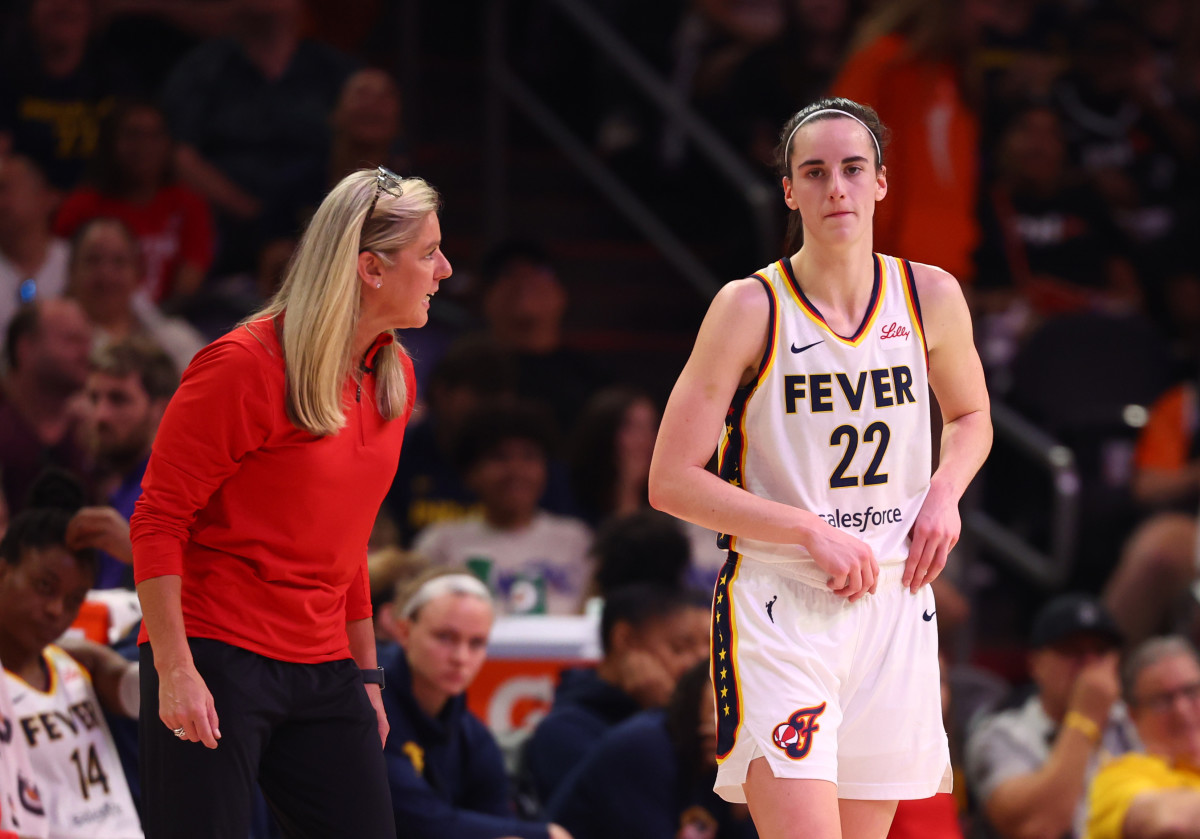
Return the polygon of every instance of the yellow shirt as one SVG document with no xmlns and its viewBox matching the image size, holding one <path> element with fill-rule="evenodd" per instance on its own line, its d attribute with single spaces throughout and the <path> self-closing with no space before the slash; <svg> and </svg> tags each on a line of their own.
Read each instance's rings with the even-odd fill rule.
<svg viewBox="0 0 1200 839">
<path fill-rule="evenodd" d="M 1174 768 L 1161 757 L 1151 755 L 1130 753 L 1118 758 L 1105 766 L 1097 773 L 1090 790 L 1086 839 L 1121 839 L 1125 820 L 1134 799 L 1144 792 L 1178 789 L 1192 789 L 1200 792 L 1200 775 L 1191 770 Z"/>
</svg>

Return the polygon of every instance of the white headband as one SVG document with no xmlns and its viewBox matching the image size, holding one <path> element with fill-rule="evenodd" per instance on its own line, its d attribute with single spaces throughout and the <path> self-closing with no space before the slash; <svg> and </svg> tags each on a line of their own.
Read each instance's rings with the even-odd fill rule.
<svg viewBox="0 0 1200 839">
<path fill-rule="evenodd" d="M 811 113 L 798 122 L 789 135 L 785 145 L 785 162 L 790 169 L 790 145 L 797 130 L 806 123 L 818 116 L 825 114 L 837 114 L 851 119 L 857 122 L 867 130 L 875 145 L 877 153 L 877 164 L 882 164 L 882 152 L 879 142 L 874 133 L 866 123 L 855 115 L 843 110 L 831 108 L 817 110 Z"/>
<path fill-rule="evenodd" d="M 486 585 L 473 575 L 461 573 L 433 577 L 421 585 L 400 610 L 399 617 L 409 619 L 423 606 L 440 596 L 447 594 L 455 594 L 475 596 L 491 604 L 493 599 Z"/>
</svg>

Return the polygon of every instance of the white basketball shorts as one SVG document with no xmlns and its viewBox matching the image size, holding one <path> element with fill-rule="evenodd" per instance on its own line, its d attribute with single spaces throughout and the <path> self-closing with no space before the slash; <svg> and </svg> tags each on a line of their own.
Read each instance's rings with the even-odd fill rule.
<svg viewBox="0 0 1200 839">
<path fill-rule="evenodd" d="M 728 802 L 745 802 L 743 787 L 750 761 L 762 756 L 776 777 L 826 780 L 837 784 L 839 798 L 883 800 L 925 798 L 952 788 L 949 748 L 942 721 L 935 601 L 928 585 L 913 594 L 902 586 L 903 563 L 883 566 L 876 592 L 853 602 L 781 572 L 779 567 L 731 554 L 717 582 L 713 604 L 712 677 L 717 702 L 719 767 L 715 791 Z"/>
</svg>

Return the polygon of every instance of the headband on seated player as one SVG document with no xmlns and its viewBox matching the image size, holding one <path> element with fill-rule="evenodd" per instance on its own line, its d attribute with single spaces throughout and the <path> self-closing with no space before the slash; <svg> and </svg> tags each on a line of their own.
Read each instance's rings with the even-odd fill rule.
<svg viewBox="0 0 1200 839">
<path fill-rule="evenodd" d="M 491 606 L 492 597 L 488 587 L 476 577 L 465 573 L 453 573 L 434 577 L 424 582 L 406 602 L 398 614 L 401 619 L 411 619 L 421 607 L 441 596 L 447 594 L 470 595 L 484 600 Z"/>
<path fill-rule="evenodd" d="M 784 160 L 790 165 L 790 145 L 797 130 L 807 122 L 823 114 L 835 114 L 849 118 L 857 122 L 867 130 L 873 141 L 877 152 L 877 164 L 882 164 L 882 153 L 879 141 L 874 132 L 863 120 L 853 114 L 843 110 L 834 108 L 828 108 L 815 111 L 809 114 L 799 121 L 788 136 L 785 146 Z"/>
</svg>

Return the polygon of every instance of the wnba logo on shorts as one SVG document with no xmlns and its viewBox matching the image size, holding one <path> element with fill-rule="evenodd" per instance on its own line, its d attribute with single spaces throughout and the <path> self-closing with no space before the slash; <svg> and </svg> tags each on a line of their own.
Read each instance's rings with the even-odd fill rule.
<svg viewBox="0 0 1200 839">
<path fill-rule="evenodd" d="M 811 749 L 813 734 L 821 728 L 815 719 L 826 710 L 826 702 L 816 706 L 800 709 L 794 712 L 787 721 L 776 726 L 773 733 L 774 744 L 785 752 L 792 759 L 797 760 L 805 758 Z"/>
</svg>

